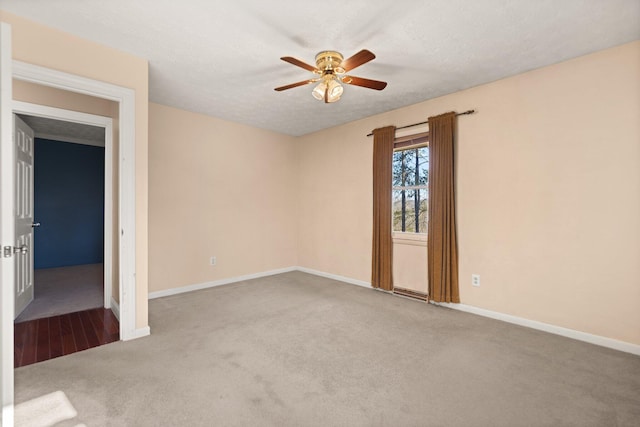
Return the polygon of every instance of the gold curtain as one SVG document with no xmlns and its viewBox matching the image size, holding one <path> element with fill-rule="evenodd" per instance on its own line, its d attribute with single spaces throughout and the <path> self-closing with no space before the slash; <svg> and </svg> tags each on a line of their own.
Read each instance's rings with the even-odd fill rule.
<svg viewBox="0 0 640 427">
<path fill-rule="evenodd" d="M 392 267 L 392 208 L 391 204 L 392 194 L 392 169 L 395 126 L 391 126 L 373 130 L 374 145 L 373 150 L 373 233 L 372 256 L 372 276 L 371 281 L 372 287 L 389 291 L 393 290 Z"/>
<path fill-rule="evenodd" d="M 456 123 L 456 115 L 453 111 L 437 116 L 428 118 L 429 130 L 429 196 L 428 219 L 428 279 L 429 299 L 438 302 L 450 302 L 459 303 L 457 244 L 456 235 L 455 206 L 454 159 L 454 135 Z"/>
</svg>

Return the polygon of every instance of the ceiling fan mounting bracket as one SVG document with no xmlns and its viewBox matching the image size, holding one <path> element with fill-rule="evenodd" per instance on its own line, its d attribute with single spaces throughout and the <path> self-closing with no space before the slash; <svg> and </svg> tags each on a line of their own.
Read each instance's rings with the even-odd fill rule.
<svg viewBox="0 0 640 427">
<path fill-rule="evenodd" d="M 323 74 L 329 72 L 333 74 L 342 74 L 346 71 L 339 65 L 344 61 L 343 55 L 338 52 L 334 51 L 322 51 L 316 55 L 315 59 L 317 68 L 323 72 Z"/>
</svg>

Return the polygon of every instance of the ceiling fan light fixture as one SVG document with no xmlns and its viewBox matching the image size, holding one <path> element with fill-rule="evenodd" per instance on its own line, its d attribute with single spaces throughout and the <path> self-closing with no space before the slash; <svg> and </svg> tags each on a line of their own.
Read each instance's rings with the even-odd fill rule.
<svg viewBox="0 0 640 427">
<path fill-rule="evenodd" d="M 381 90 L 388 86 L 386 82 L 346 75 L 346 73 L 358 67 L 375 59 L 375 55 L 370 51 L 363 49 L 345 60 L 341 53 L 334 51 L 322 51 L 316 55 L 316 65 L 315 67 L 293 57 L 281 57 L 280 59 L 291 64 L 312 72 L 318 77 L 275 88 L 276 91 L 281 91 L 321 81 L 312 89 L 312 95 L 315 99 L 329 103 L 335 102 L 340 99 L 344 89 L 342 84 L 348 84 L 376 90 Z"/>
<path fill-rule="evenodd" d="M 320 83 L 313 89 L 312 94 L 315 99 L 322 101 L 326 98 L 326 102 L 329 103 L 335 102 L 339 100 L 343 92 L 343 88 L 335 78 L 330 79 L 326 79 Z"/>
</svg>

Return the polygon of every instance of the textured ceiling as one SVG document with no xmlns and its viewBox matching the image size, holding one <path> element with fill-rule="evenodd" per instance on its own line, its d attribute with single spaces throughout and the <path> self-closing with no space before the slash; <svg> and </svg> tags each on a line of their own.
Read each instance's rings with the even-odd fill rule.
<svg viewBox="0 0 640 427">
<path fill-rule="evenodd" d="M 640 0 L 370 0 L 334 1 L 280 0 L 276 1 L 146 0 L 0 0 L 1 9 L 150 60 L 150 101 L 293 135 L 301 135 L 401 107 L 620 44 L 640 39 Z M 337 50 L 347 57 L 364 48 L 373 51 L 378 58 L 350 74 L 389 82 L 387 88 L 381 92 L 353 86 L 347 86 L 341 100 L 334 104 L 324 104 L 311 97 L 311 85 L 275 93 L 275 87 L 310 78 L 312 73 L 278 60 L 282 56 L 293 56 L 312 64 L 315 54 L 322 50 Z"/>
<path fill-rule="evenodd" d="M 105 132 L 104 128 L 95 126 L 52 119 L 25 115 L 20 114 L 20 118 L 35 132 L 36 137 L 58 140 L 68 142 L 72 142 L 105 147 Z"/>
</svg>

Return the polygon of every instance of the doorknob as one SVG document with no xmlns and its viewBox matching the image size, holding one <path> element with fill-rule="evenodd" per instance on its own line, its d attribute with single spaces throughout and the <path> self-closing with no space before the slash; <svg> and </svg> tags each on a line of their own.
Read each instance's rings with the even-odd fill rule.
<svg viewBox="0 0 640 427">
<path fill-rule="evenodd" d="M 41 224 L 39 222 L 35 223 L 37 222 L 32 222 L 32 228 L 40 227 Z"/>
</svg>

